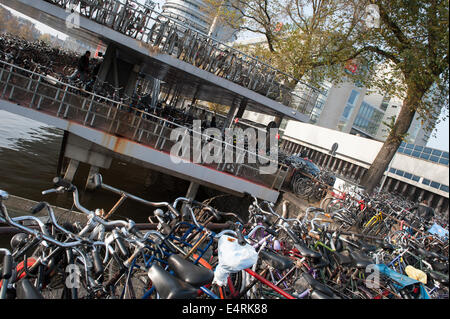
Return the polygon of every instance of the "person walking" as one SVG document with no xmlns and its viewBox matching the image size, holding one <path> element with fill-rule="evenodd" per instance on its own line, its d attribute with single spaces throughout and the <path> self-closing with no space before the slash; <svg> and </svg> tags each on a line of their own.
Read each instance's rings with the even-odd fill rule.
<svg viewBox="0 0 450 319">
<path fill-rule="evenodd" d="M 90 51 L 86 51 L 84 55 L 80 57 L 78 61 L 77 68 L 73 74 L 69 77 L 70 80 L 74 80 L 79 74 L 81 82 L 85 82 L 87 80 L 89 72 L 89 61 L 91 53 Z"/>
</svg>

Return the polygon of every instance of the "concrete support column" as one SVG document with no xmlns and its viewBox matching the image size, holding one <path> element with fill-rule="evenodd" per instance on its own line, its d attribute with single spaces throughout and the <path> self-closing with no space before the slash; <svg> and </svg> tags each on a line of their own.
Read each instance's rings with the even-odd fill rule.
<svg viewBox="0 0 450 319">
<path fill-rule="evenodd" d="M 443 211 L 444 216 L 447 216 L 448 218 L 449 211 L 449 207 L 448 202 L 447 200 L 447 204 L 444 210 Z"/>
<path fill-rule="evenodd" d="M 401 195 L 404 196 L 406 192 L 407 188 L 409 184 L 408 183 L 404 183 L 404 184 L 401 190 Z"/>
<path fill-rule="evenodd" d="M 359 166 L 357 165 L 353 165 L 352 173 L 351 175 L 351 179 L 354 180 L 359 169 Z"/>
<path fill-rule="evenodd" d="M 339 160 L 339 164 L 337 168 L 337 171 L 335 171 L 339 174 L 341 174 L 341 169 L 343 164 L 343 160 Z"/>
<path fill-rule="evenodd" d="M 321 158 L 321 165 L 322 167 L 326 167 L 327 159 L 327 158 L 326 154 L 322 153 Z"/>
<path fill-rule="evenodd" d="M 88 190 L 93 190 L 95 187 L 94 180 L 93 176 L 99 172 L 99 167 L 91 165 L 88 175 L 86 184 L 85 188 Z"/>
<path fill-rule="evenodd" d="M 110 44 L 107 48 L 104 56 L 102 64 L 98 73 L 98 78 L 102 81 L 106 81 L 110 68 L 113 66 L 113 61 L 115 60 L 116 56 L 116 50 L 114 46 L 115 45 Z"/>
<path fill-rule="evenodd" d="M 434 200 L 434 193 L 430 192 L 428 195 L 427 200 L 430 207 L 432 204 L 433 198 Z"/>
<path fill-rule="evenodd" d="M 348 178 L 351 179 L 353 172 L 354 168 L 354 164 L 349 162 L 349 164 L 347 172 Z"/>
<path fill-rule="evenodd" d="M 388 177 L 387 178 L 385 184 L 383 186 L 383 190 L 387 192 L 389 192 L 390 187 L 392 183 L 392 178 Z"/>
<path fill-rule="evenodd" d="M 185 197 L 191 199 L 195 199 L 196 196 L 200 185 L 199 184 L 192 181 L 190 184 Z M 187 216 L 189 213 L 187 209 L 185 204 L 183 204 L 182 207 L 182 212 L 183 216 Z"/>
<path fill-rule="evenodd" d="M 338 158 L 334 158 L 333 163 L 331 170 L 334 171 L 335 171 L 336 168 L 338 164 L 339 160 Z"/>
<path fill-rule="evenodd" d="M 242 118 L 245 111 L 248 103 L 248 99 L 244 98 L 241 102 L 239 106 L 238 110 L 235 116 L 237 118 Z"/>
<path fill-rule="evenodd" d="M 411 188 L 409 192 L 408 193 L 407 199 L 408 198 L 410 200 L 412 200 L 414 197 L 414 195 L 417 189 L 416 186 L 412 185 L 411 184 Z"/>
<path fill-rule="evenodd" d="M 418 197 L 417 198 L 418 202 L 419 201 L 424 199 L 425 190 L 422 189 L 421 192 L 420 192 Z"/>
<path fill-rule="evenodd" d="M 363 177 L 367 170 L 368 169 L 362 168 L 360 173 L 359 174 L 357 182 L 358 180 L 358 184 L 359 183 Z"/>
<path fill-rule="evenodd" d="M 65 173 L 64 178 L 66 180 L 72 182 L 73 180 L 79 165 L 79 161 L 74 159 L 70 159 L 70 161 Z"/>
<path fill-rule="evenodd" d="M 436 207 L 438 211 L 441 211 L 442 210 L 442 206 L 444 201 L 444 197 L 442 196 L 440 196 L 440 198 L 438 202 Z"/>
<path fill-rule="evenodd" d="M 349 162 L 345 162 L 345 164 L 343 170 L 343 176 L 346 177 L 349 165 Z"/>
<path fill-rule="evenodd" d="M 394 192 L 398 192 L 399 190 L 400 182 L 401 184 L 400 180 L 396 180 L 398 181 L 396 182 L 394 187 L 393 190 Z"/>
</svg>

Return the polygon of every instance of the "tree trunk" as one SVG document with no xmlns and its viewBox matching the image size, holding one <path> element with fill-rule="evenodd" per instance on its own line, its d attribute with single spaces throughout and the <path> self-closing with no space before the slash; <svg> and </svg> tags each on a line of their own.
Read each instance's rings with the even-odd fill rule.
<svg viewBox="0 0 450 319">
<path fill-rule="evenodd" d="M 422 97 L 425 91 L 412 88 L 409 88 L 407 95 L 396 121 L 385 142 L 377 155 L 370 168 L 363 177 L 361 184 L 365 189 L 368 194 L 371 194 L 382 178 L 389 164 L 396 153 L 402 141 L 409 129 L 414 117 L 416 108 Z"/>
</svg>

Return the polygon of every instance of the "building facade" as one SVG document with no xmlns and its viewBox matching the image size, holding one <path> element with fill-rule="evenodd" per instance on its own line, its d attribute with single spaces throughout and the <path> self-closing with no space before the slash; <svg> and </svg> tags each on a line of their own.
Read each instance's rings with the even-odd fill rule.
<svg viewBox="0 0 450 319">
<path fill-rule="evenodd" d="M 208 35 L 219 41 L 226 42 L 234 41 L 236 38 L 234 30 L 227 26 L 219 22 L 216 18 L 212 17 L 204 10 L 207 5 L 203 0 L 167 0 L 162 7 L 164 15 L 188 25 L 195 30 Z"/>
<path fill-rule="evenodd" d="M 311 123 L 322 127 L 369 138 L 379 141 L 385 141 L 388 133 L 388 124 L 397 117 L 404 102 L 396 98 L 391 98 L 375 93 L 369 93 L 365 87 L 360 87 L 350 82 L 345 82 L 340 84 L 323 83 L 322 87 L 325 93 L 322 99 L 318 99 L 314 108 L 311 114 Z M 427 144 L 429 138 L 429 134 L 426 129 L 427 125 L 425 124 L 416 116 L 412 122 L 406 138 L 407 143 L 423 146 Z"/>
</svg>

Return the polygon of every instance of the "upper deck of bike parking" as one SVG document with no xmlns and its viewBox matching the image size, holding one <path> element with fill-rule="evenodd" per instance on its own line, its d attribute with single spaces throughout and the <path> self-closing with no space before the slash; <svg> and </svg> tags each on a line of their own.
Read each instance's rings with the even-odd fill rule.
<svg viewBox="0 0 450 319">
<path fill-rule="evenodd" d="M 79 89 L 68 84 L 49 79 L 44 75 L 35 73 L 2 61 L 0 72 L 0 108 L 59 128 L 96 144 L 105 151 L 106 156 L 115 153 L 149 164 L 157 170 L 182 178 L 193 181 L 225 191 L 241 194 L 247 192 L 255 196 L 272 201 L 276 200 L 287 173 L 287 167 L 276 163 L 276 172 L 272 174 L 261 174 L 259 162 L 251 163 L 245 161 L 239 164 L 215 163 L 198 163 L 187 160 L 176 162 L 171 154 L 172 148 L 176 142 L 170 136 L 174 129 L 187 129 L 178 124 L 144 111 L 133 109 L 129 106 Z M 223 147 L 228 147 L 236 151 L 236 147 L 230 144 L 223 143 Z M 249 157 L 250 151 L 240 150 L 245 158 Z M 193 134 L 188 128 L 187 134 Z M 207 143 L 204 138 L 202 144 Z"/>
<path fill-rule="evenodd" d="M 95 46 L 101 41 L 107 46 L 112 45 L 119 47 L 130 61 L 140 62 L 142 67 L 141 71 L 165 82 L 179 85 L 185 98 L 195 97 L 197 99 L 230 106 L 247 100 L 246 110 L 281 117 L 286 117 L 305 122 L 309 122 L 309 115 L 320 92 L 318 89 L 311 87 L 256 59 L 202 34 L 189 29 L 175 21 L 169 20 L 156 11 L 146 13 L 147 19 L 140 32 L 127 31 L 120 27 L 120 21 L 125 25 L 121 13 L 126 9 L 127 14 L 137 18 L 146 9 L 140 3 L 129 1 L 134 7 L 125 7 L 116 0 L 110 0 L 111 6 L 98 10 L 75 12 L 80 14 L 77 27 L 68 27 L 67 21 L 71 21 L 73 13 L 65 7 L 70 1 L 42 0 L 1 0 L 0 2 L 55 29 Z M 284 84 L 298 83 L 295 91 Z"/>
</svg>

